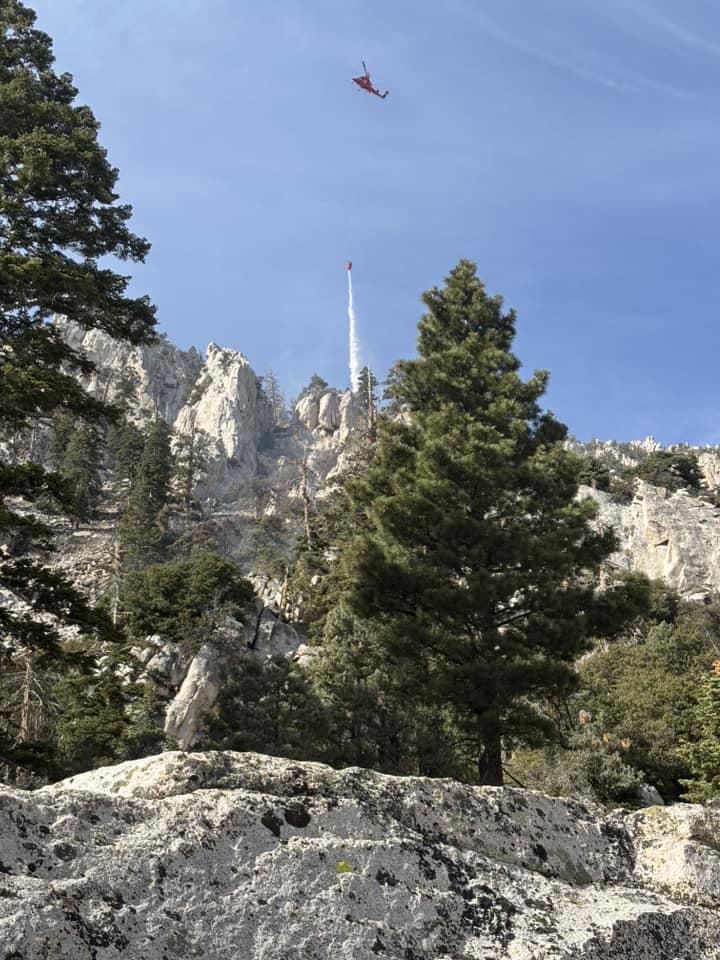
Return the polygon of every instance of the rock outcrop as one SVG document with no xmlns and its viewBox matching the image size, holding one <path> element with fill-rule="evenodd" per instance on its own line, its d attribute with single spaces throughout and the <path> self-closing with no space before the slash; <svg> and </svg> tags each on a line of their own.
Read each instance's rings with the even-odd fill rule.
<svg viewBox="0 0 720 960">
<path fill-rule="evenodd" d="M 299 400 L 291 416 L 287 411 L 281 417 L 244 354 L 209 343 L 204 359 L 197 350 L 181 351 L 162 337 L 152 345 L 134 348 L 97 331 L 88 331 L 59 319 L 66 340 L 95 364 L 94 374 L 81 378 L 84 386 L 95 396 L 108 401 L 114 400 L 123 381 L 130 375 L 135 382 L 136 398 L 130 406 L 130 417 L 141 423 L 157 415 L 163 417 L 178 435 L 197 434 L 206 454 L 206 469 L 194 493 L 202 505 L 204 519 L 215 524 L 224 552 L 236 559 L 247 572 L 253 559 L 247 523 L 283 511 L 283 502 L 301 497 L 303 468 L 311 496 L 322 496 L 328 480 L 342 464 L 343 452 L 359 421 L 358 400 L 352 393 L 317 384 Z M 287 530 L 286 547 L 295 542 L 296 528 Z M 92 577 L 102 580 L 102 571 Z"/>
<path fill-rule="evenodd" d="M 0 942 L 5 960 L 163 960 L 194 958 L 209 960 L 378 960 L 448 960 L 459 957 L 505 960 L 714 960 L 720 958 L 720 811 L 688 806 L 608 813 L 577 803 L 517 789 L 469 787 L 450 781 L 390 777 L 357 769 L 335 771 L 321 765 L 235 753 L 166 754 L 80 775 L 32 793 L 7 788 L 0 791 Z"/>
<path fill-rule="evenodd" d="M 613 528 L 618 536 L 619 550 L 611 559 L 618 567 L 641 571 L 650 577 L 664 580 L 686 598 L 699 600 L 720 593 L 720 510 L 709 502 L 682 490 L 672 493 L 643 481 L 636 481 L 635 496 L 630 504 L 615 503 L 608 494 L 586 487 L 581 488 L 581 495 L 593 497 L 599 504 L 598 523 Z"/>
<path fill-rule="evenodd" d="M 115 399 L 123 377 L 132 376 L 135 382 L 136 396 L 131 413 L 139 420 L 160 416 L 172 424 L 187 400 L 202 369 L 203 361 L 197 350 L 182 351 L 164 338 L 159 338 L 155 344 L 137 347 L 115 340 L 99 330 L 87 331 L 76 324 L 60 320 L 64 337 L 73 348 L 86 355 L 96 365 L 92 376 L 82 378 L 83 385 L 95 396 L 109 402 Z"/>
<path fill-rule="evenodd" d="M 201 430 L 209 439 L 212 445 L 208 473 L 197 492 L 201 498 L 227 502 L 251 495 L 250 485 L 257 472 L 258 446 L 261 436 L 271 427 L 271 413 L 269 405 L 263 401 L 259 389 L 258 379 L 245 356 L 237 351 L 223 349 L 210 342 L 207 350 L 206 359 L 198 380 L 186 403 L 180 410 L 174 423 L 177 432 L 186 434 Z"/>
<path fill-rule="evenodd" d="M 215 646 L 206 642 L 192 659 L 178 691 L 167 707 L 164 726 L 164 733 L 175 741 L 184 750 L 193 743 L 199 733 L 202 716 L 214 706 L 223 682 L 223 659 Z"/>
</svg>

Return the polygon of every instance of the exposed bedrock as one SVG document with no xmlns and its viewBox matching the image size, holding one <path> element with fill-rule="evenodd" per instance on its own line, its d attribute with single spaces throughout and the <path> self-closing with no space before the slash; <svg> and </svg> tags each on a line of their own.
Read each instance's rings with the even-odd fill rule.
<svg viewBox="0 0 720 960">
<path fill-rule="evenodd" d="M 11 789 L 0 790 L 0 940 L 4 957 L 16 960 L 166 960 L 170 958 L 277 960 L 290 958 L 444 960 L 464 957 L 500 960 L 715 960 L 720 957 L 720 811 L 689 805 L 609 814 L 593 807 L 517 789 L 468 787 L 452 781 L 392 777 L 353 768 L 343 771 L 254 754 L 173 752 L 88 773 L 32 793 Z"/>
</svg>

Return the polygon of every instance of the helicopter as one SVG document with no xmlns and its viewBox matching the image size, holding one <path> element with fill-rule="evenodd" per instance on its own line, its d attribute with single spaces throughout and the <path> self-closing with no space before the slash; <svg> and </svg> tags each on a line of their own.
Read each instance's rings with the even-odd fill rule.
<svg viewBox="0 0 720 960">
<path fill-rule="evenodd" d="M 387 98 L 389 91 L 387 90 L 382 94 L 372 83 L 371 78 L 364 61 L 362 63 L 364 74 L 358 77 L 352 78 L 352 82 L 365 91 L 382 99 Z"/>
</svg>

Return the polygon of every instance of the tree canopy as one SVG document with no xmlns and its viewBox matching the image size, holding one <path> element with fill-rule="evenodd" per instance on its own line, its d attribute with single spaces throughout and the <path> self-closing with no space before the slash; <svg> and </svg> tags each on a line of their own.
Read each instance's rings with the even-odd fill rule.
<svg viewBox="0 0 720 960">
<path fill-rule="evenodd" d="M 575 684 L 574 659 L 590 646 L 590 637 L 616 632 L 633 603 L 624 587 L 599 593 L 594 575 L 615 544 L 613 533 L 593 529 L 594 503 L 575 499 L 581 462 L 564 448 L 565 427 L 538 406 L 549 377 L 540 371 L 524 382 L 511 347 L 515 332 L 515 313 L 503 309 L 502 298 L 488 296 L 472 262 L 462 260 L 448 277 L 445 288 L 429 290 L 422 298 L 428 310 L 419 323 L 418 359 L 398 362 L 389 377 L 389 392 L 408 414 L 380 421 L 376 454 L 366 474 L 348 488 L 353 501 L 363 507 L 368 528 L 344 546 L 341 559 L 352 609 L 359 617 L 371 619 L 388 656 L 415 680 L 417 697 L 452 708 L 459 739 L 476 762 L 480 782 L 502 783 L 502 747 L 517 737 L 532 738 L 549 726 L 536 705 L 541 698 Z"/>
<path fill-rule="evenodd" d="M 96 329 L 137 344 L 153 338 L 154 309 L 147 298 L 127 296 L 129 278 L 113 270 L 104 257 L 143 262 L 150 244 L 130 231 L 131 206 L 120 203 L 115 188 L 118 175 L 98 140 L 99 125 L 89 107 L 75 103 L 77 92 L 70 75 L 55 73 L 51 39 L 35 27 L 35 13 L 18 0 L 0 0 L 0 439 L 14 439 L 63 412 L 92 423 L 110 411 L 84 391 L 74 373 L 91 369 L 87 359 L 68 345 L 59 315 L 87 330 Z M 2 649 L 5 658 L 25 649 L 60 658 L 59 627 L 73 624 L 96 636 L 105 623 L 61 576 L 46 569 L 37 559 L 38 552 L 50 548 L 49 528 L 36 514 L 17 510 L 13 497 L 33 505 L 41 500 L 70 511 L 79 504 L 69 484 L 34 462 L 31 443 L 29 459 L 19 463 L 10 446 L 0 445 L 0 583 L 16 600 L 0 608 L 0 627 L 11 642 Z M 12 752 L 12 742 L 0 744 L 4 756 Z"/>
</svg>

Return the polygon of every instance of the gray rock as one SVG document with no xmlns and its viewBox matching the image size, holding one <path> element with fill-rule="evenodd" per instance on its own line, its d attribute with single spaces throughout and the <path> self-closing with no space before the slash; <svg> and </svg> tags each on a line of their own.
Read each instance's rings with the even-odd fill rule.
<svg viewBox="0 0 720 960">
<path fill-rule="evenodd" d="M 196 350 L 182 351 L 166 340 L 160 339 L 150 346 L 134 347 L 117 340 L 98 330 L 87 331 L 78 325 L 58 317 L 57 322 L 61 326 L 65 339 L 75 348 L 85 353 L 96 364 L 96 370 L 88 377 L 83 378 L 83 385 L 100 399 L 113 400 L 123 373 L 133 373 L 137 379 L 137 398 L 132 407 L 132 413 L 139 420 L 148 419 L 158 415 L 173 423 L 191 391 L 202 366 L 202 359 Z"/>
<path fill-rule="evenodd" d="M 201 498 L 228 501 L 249 495 L 249 488 L 257 469 L 257 449 L 259 438 L 270 422 L 270 410 L 259 397 L 258 380 L 247 359 L 239 352 L 221 348 L 210 342 L 207 349 L 206 361 L 191 400 L 179 412 L 174 426 L 179 433 L 190 433 L 193 429 L 203 431 L 214 443 L 214 456 L 208 465 L 207 476 L 199 487 L 198 494 Z"/>
<path fill-rule="evenodd" d="M 638 813 L 628 821 L 635 848 L 635 875 L 642 882 L 673 897 L 720 909 L 720 810 L 693 804 L 678 804 L 667 807 L 653 807 Z"/>
<path fill-rule="evenodd" d="M 636 495 L 630 504 L 615 504 L 607 494 L 588 487 L 580 487 L 580 495 L 593 497 L 599 503 L 598 524 L 613 527 L 619 539 L 619 551 L 611 558 L 618 567 L 640 571 L 653 578 L 661 579 L 673 587 L 686 599 L 699 599 L 720 592 L 720 513 L 712 504 L 682 490 L 672 493 L 643 481 L 636 481 Z"/>
<path fill-rule="evenodd" d="M 357 402 L 356 396 L 350 391 L 345 391 L 340 396 L 340 421 L 338 438 L 341 444 L 345 444 L 352 436 L 358 424 L 360 413 Z"/>
<path fill-rule="evenodd" d="M 145 666 L 146 671 L 156 674 L 171 686 L 176 687 L 182 683 L 186 672 L 186 663 L 180 647 L 177 643 L 166 642 L 162 644 L 148 661 Z"/>
<path fill-rule="evenodd" d="M 21 960 L 159 960 L 197 957 L 206 960 L 336 960 L 490 958 L 501 960 L 719 960 L 720 916 L 716 907 L 720 813 L 697 807 L 654 808 L 641 814 L 605 813 L 591 807 L 516 789 L 474 788 L 448 781 L 390 777 L 357 769 L 335 771 L 323 766 L 245 753 L 166 754 L 91 772 L 33 793 L 9 789 L 0 790 L 0 938 L 5 956 Z"/>
<path fill-rule="evenodd" d="M 217 648 L 213 644 L 205 643 L 191 661 L 181 687 L 167 707 L 164 729 L 166 735 L 176 741 L 182 749 L 186 749 L 194 743 L 201 731 L 202 716 L 214 706 L 222 683 L 223 659 Z"/>
<path fill-rule="evenodd" d="M 322 395 L 319 405 L 318 422 L 318 426 L 329 433 L 334 433 L 338 428 L 340 424 L 340 408 L 337 393 L 334 391 L 329 391 Z"/>
<path fill-rule="evenodd" d="M 259 618 L 252 650 L 255 655 L 262 658 L 270 656 L 278 656 L 283 657 L 295 654 L 302 642 L 294 627 L 281 619 L 276 612 L 266 608 Z"/>
<path fill-rule="evenodd" d="M 272 634 L 278 621 L 278 615 L 267 607 L 261 614 L 257 622 L 254 640 L 252 647 L 254 653 L 258 656 L 264 657 L 272 654 Z"/>
<path fill-rule="evenodd" d="M 310 395 L 306 395 L 299 400 L 295 407 L 295 411 L 301 423 L 310 431 L 315 430 L 318 425 L 319 417 L 319 404 L 317 399 Z"/>
<path fill-rule="evenodd" d="M 319 648 L 311 646 L 302 642 L 295 652 L 294 659 L 300 666 L 307 667 L 312 663 L 320 653 Z"/>
<path fill-rule="evenodd" d="M 270 652 L 272 656 L 286 656 L 295 654 L 300 645 L 300 639 L 296 631 L 292 625 L 281 620 L 277 620 L 272 630 L 270 637 Z"/>
<path fill-rule="evenodd" d="M 640 783 L 636 790 L 636 795 L 641 804 L 648 807 L 653 806 L 664 806 L 664 801 L 658 790 L 652 785 L 645 783 Z"/>
</svg>

